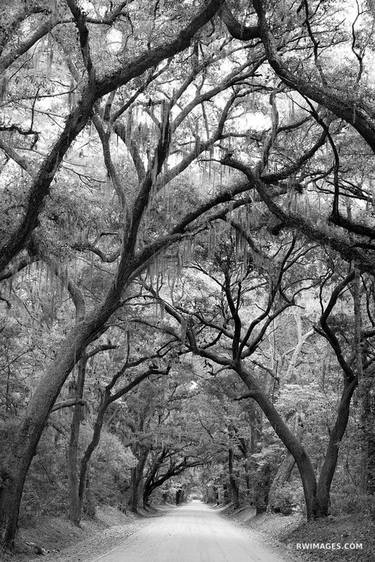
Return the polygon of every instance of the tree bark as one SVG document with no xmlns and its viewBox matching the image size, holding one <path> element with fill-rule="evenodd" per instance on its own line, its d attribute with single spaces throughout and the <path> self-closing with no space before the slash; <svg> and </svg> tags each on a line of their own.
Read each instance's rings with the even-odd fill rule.
<svg viewBox="0 0 375 562">
<path fill-rule="evenodd" d="M 229 483 L 229 490 L 231 501 L 233 505 L 234 509 L 238 509 L 240 505 L 239 496 L 239 489 L 238 484 L 234 475 L 233 466 L 233 462 L 234 458 L 233 449 L 229 447 L 228 454 L 228 461 Z"/>
<path fill-rule="evenodd" d="M 149 449 L 143 449 L 140 453 L 138 462 L 136 466 L 132 469 L 131 474 L 131 491 L 129 500 L 128 504 L 130 509 L 133 513 L 137 513 L 141 502 L 143 497 L 143 484 L 144 470 L 145 466 L 149 453 Z"/>
<path fill-rule="evenodd" d="M 269 496 L 269 492 L 271 484 L 271 475 L 272 471 L 269 463 L 265 463 L 261 468 L 258 473 L 258 478 L 255 491 L 255 501 L 256 515 L 259 515 L 267 511 Z"/>
<path fill-rule="evenodd" d="M 25 478 L 22 478 L 22 474 L 26 475 L 28 466 L 22 470 L 21 474 L 18 478 L 10 472 L 2 475 L 2 481 L 0 493 L 0 506 L 1 504 L 0 521 L 2 531 L 0 551 L 3 550 L 13 549 L 14 538 L 16 534 L 18 521 L 19 509 L 22 497 L 24 482 Z"/>
<path fill-rule="evenodd" d="M 366 422 L 367 446 L 367 464 L 366 469 L 367 477 L 367 493 L 375 499 L 375 428 L 375 405 L 374 380 L 374 372 L 372 372 L 370 390 L 368 397 L 368 413 Z M 375 519 L 375 503 L 374 501 L 373 515 Z M 370 373 L 366 373 L 366 376 L 370 378 Z"/>
<path fill-rule="evenodd" d="M 317 487 L 316 508 L 315 517 L 323 517 L 329 515 L 330 495 L 330 490 L 332 481 L 336 468 L 339 451 L 340 442 L 345 432 L 347 425 L 349 416 L 351 399 L 354 391 L 357 385 L 357 379 L 350 381 L 346 381 L 344 385 L 336 419 L 333 429 L 331 431 L 328 445 L 323 465 L 320 474 Z"/>
<path fill-rule="evenodd" d="M 109 399 L 108 393 L 105 393 L 102 399 L 98 409 L 97 417 L 95 422 L 93 435 L 91 440 L 85 451 L 85 452 L 81 460 L 79 476 L 77 500 L 77 520 L 79 525 L 82 515 L 83 503 L 88 480 L 88 471 L 91 458 L 100 441 L 100 436 L 104 421 L 104 416 L 110 402 Z"/>
<path fill-rule="evenodd" d="M 149 507 L 149 500 L 151 495 L 154 490 L 153 484 L 158 470 L 164 459 L 163 452 L 156 460 L 150 468 L 147 476 L 144 483 L 143 492 L 143 507 L 145 508 Z"/>
<path fill-rule="evenodd" d="M 371 379 L 370 374 L 366 369 L 365 376 L 371 381 L 369 387 L 367 410 L 367 417 L 364 421 L 366 425 L 365 427 L 366 443 L 367 447 L 366 452 L 366 463 L 365 467 L 366 473 L 366 490 L 370 500 L 370 512 L 372 520 L 375 521 L 375 428 L 375 405 L 374 380 L 374 372 L 371 373 Z"/>
<path fill-rule="evenodd" d="M 69 518 L 75 525 L 80 526 L 81 510 L 79 490 L 78 465 L 78 447 L 81 421 L 83 416 L 83 409 L 82 402 L 84 389 L 86 369 L 86 358 L 82 357 L 78 365 L 78 372 L 74 395 L 78 403 L 74 406 L 70 432 L 70 437 L 68 449 L 68 470 L 70 494 Z"/>
<path fill-rule="evenodd" d="M 364 495 L 374 496 L 375 494 L 375 417 L 374 378 L 374 368 L 370 363 L 369 367 L 363 369 L 360 375 L 358 383 L 359 388 L 358 393 L 360 412 L 359 421 L 359 440 L 361 452 L 360 483 L 361 493 Z"/>
<path fill-rule="evenodd" d="M 87 473 L 85 487 L 86 492 L 83 504 L 85 514 L 91 519 L 94 519 L 96 516 L 96 509 L 95 500 L 91 487 L 91 481 L 89 473 L 88 475 Z"/>
<path fill-rule="evenodd" d="M 282 488 L 283 484 L 289 480 L 292 472 L 295 465 L 295 460 L 293 456 L 289 452 L 279 467 L 270 487 L 268 509 L 273 510 L 274 504 L 274 496 L 278 489 Z M 303 439 L 303 426 L 300 420 L 300 416 L 297 411 L 294 416 L 294 433 L 301 443 Z"/>
<path fill-rule="evenodd" d="M 274 511 L 274 497 L 278 489 L 282 488 L 283 484 L 289 480 L 293 469 L 295 465 L 295 460 L 291 454 L 287 454 L 287 455 L 279 467 L 275 477 L 272 482 L 269 492 L 269 498 L 268 507 L 270 511 Z"/>
</svg>

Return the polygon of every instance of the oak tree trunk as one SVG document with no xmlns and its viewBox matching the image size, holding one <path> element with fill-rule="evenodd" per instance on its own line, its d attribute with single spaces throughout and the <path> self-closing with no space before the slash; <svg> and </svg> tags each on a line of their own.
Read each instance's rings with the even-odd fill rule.
<svg viewBox="0 0 375 562">
<path fill-rule="evenodd" d="M 269 497 L 268 508 L 272 511 L 274 510 L 275 500 L 275 495 L 279 489 L 281 489 L 285 483 L 289 480 L 295 465 L 295 460 L 291 454 L 287 454 L 287 455 L 279 467 L 270 487 L 269 493 Z"/>
<path fill-rule="evenodd" d="M 90 476 L 91 475 L 87 474 L 85 488 L 86 492 L 83 503 L 81 498 L 80 498 L 83 505 L 83 509 L 87 517 L 93 520 L 96 516 L 96 507 L 94 495 L 91 488 L 91 481 Z"/>
<path fill-rule="evenodd" d="M 70 437 L 68 449 L 68 470 L 70 495 L 69 518 L 75 525 L 79 526 L 81 518 L 81 506 L 79 490 L 78 461 L 78 448 L 80 429 L 80 425 L 82 421 L 83 411 L 82 401 L 85 381 L 86 367 L 86 358 L 83 356 L 78 365 L 78 370 L 77 381 L 74 390 L 74 397 L 78 403 L 74 406 L 70 431 Z"/>
<path fill-rule="evenodd" d="M 375 433 L 374 429 L 375 425 L 375 412 L 374 377 L 373 368 L 367 368 L 363 373 L 359 383 L 360 419 L 360 432 L 359 439 L 361 450 L 361 480 L 360 478 L 361 491 L 363 495 L 375 496 Z"/>
<path fill-rule="evenodd" d="M 334 426 L 331 431 L 328 445 L 323 465 L 320 474 L 317 487 L 315 517 L 323 517 L 329 515 L 330 499 L 330 490 L 333 478 L 336 468 L 341 440 L 344 435 L 347 425 L 349 417 L 351 399 L 354 391 L 357 385 L 357 379 L 345 382 Z"/>
<path fill-rule="evenodd" d="M 258 473 L 258 477 L 256 486 L 255 491 L 255 500 L 256 516 L 267 511 L 269 495 L 269 492 L 272 480 L 271 476 L 273 472 L 269 463 L 265 463 L 261 468 Z"/>
<path fill-rule="evenodd" d="M 77 509 L 77 517 L 79 524 L 81 520 L 83 504 L 85 497 L 85 493 L 87 493 L 88 473 L 91 458 L 99 443 L 105 415 L 109 402 L 109 398 L 108 393 L 104 393 L 100 403 L 95 424 L 92 438 L 85 451 L 81 460 L 80 466 L 78 486 Z"/>
<path fill-rule="evenodd" d="M 147 459 L 150 450 L 144 449 L 140 453 L 138 462 L 136 466 L 132 468 L 131 475 L 131 481 L 130 496 L 128 504 L 130 509 L 133 513 L 137 513 L 143 498 L 143 485 L 144 469 Z"/>
<path fill-rule="evenodd" d="M 229 483 L 229 490 L 231 502 L 233 505 L 234 509 L 238 509 L 240 505 L 239 494 L 239 489 L 238 484 L 234 475 L 233 464 L 234 456 L 232 447 L 228 452 L 228 461 Z"/>
</svg>

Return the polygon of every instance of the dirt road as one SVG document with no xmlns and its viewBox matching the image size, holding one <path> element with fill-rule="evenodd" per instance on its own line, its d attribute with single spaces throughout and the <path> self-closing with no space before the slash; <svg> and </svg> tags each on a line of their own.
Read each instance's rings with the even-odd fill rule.
<svg viewBox="0 0 375 562">
<path fill-rule="evenodd" d="M 149 524 L 128 539 L 121 545 L 106 554 L 93 559 L 92 562 L 241 562 L 283 562 L 283 559 L 268 546 L 261 543 L 258 537 L 249 530 L 242 529 L 201 502 L 193 502 L 184 506 L 173 509 L 165 516 L 152 519 Z"/>
</svg>

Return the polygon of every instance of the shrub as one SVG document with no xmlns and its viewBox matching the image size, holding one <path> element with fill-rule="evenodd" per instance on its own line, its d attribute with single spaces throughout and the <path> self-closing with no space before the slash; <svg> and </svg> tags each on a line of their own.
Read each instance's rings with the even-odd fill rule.
<svg viewBox="0 0 375 562">
<path fill-rule="evenodd" d="M 289 515 L 295 510 L 300 508 L 303 501 L 303 494 L 301 486 L 297 485 L 294 483 L 285 483 L 282 487 L 275 491 L 273 495 L 272 502 L 269 507 L 271 511 L 285 515 Z"/>
</svg>

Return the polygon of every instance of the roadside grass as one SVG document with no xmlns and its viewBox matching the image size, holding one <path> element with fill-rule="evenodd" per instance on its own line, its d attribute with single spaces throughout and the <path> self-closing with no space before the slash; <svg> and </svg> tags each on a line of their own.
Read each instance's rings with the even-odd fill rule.
<svg viewBox="0 0 375 562">
<path fill-rule="evenodd" d="M 97 517 L 93 520 L 83 520 L 80 529 L 67 520 L 61 517 L 40 517 L 32 518 L 20 528 L 16 542 L 15 554 L 10 555 L 2 554 L 4 562 L 30 562 L 35 559 L 41 559 L 45 562 L 57 562 L 61 559 L 65 559 L 67 549 L 72 551 L 73 560 L 87 560 L 80 555 L 80 547 L 83 552 L 87 551 L 87 543 L 91 544 L 94 553 L 104 551 L 117 540 L 122 540 L 136 531 L 139 526 L 139 518 L 131 514 L 126 515 L 114 507 L 108 506 L 102 506 L 97 508 Z"/>
<path fill-rule="evenodd" d="M 352 514 L 345 516 L 329 517 L 324 520 L 313 521 L 309 523 L 305 522 L 300 525 L 281 540 L 287 545 L 288 550 L 293 551 L 300 554 L 304 560 L 319 561 L 321 560 L 342 562 L 341 560 L 348 562 L 373 562 L 375 559 L 375 524 L 370 518 L 360 514 Z M 297 544 L 303 544 L 301 543 L 327 545 L 335 545 L 340 544 L 342 548 L 310 548 L 307 550 L 297 549 Z M 354 548 L 355 544 L 362 544 L 362 549 Z"/>
<path fill-rule="evenodd" d="M 286 559 L 316 562 L 322 561 L 335 562 L 373 562 L 375 558 L 375 522 L 363 514 L 353 514 L 342 516 L 329 517 L 321 520 L 306 522 L 302 514 L 297 513 L 287 516 L 276 514 L 262 514 L 255 517 L 255 510 L 251 507 L 245 507 L 235 510 L 227 506 L 223 513 L 250 529 L 261 534 L 264 540 L 275 547 L 280 547 L 287 552 Z M 361 545 L 361 547 L 354 548 L 354 545 Z M 309 547 L 302 548 L 303 543 Z"/>
<path fill-rule="evenodd" d="M 276 514 L 268 514 L 266 513 L 256 516 L 254 507 L 246 506 L 236 510 L 230 508 L 223 510 L 223 513 L 244 527 L 259 535 L 262 540 L 277 550 L 284 559 L 292 561 L 301 560 L 297 553 L 292 552 L 283 542 L 283 538 L 287 536 L 302 523 L 304 517 L 300 514 L 294 514 L 289 516 L 285 516 Z"/>
</svg>

